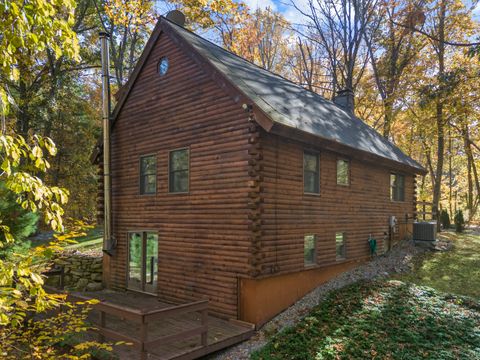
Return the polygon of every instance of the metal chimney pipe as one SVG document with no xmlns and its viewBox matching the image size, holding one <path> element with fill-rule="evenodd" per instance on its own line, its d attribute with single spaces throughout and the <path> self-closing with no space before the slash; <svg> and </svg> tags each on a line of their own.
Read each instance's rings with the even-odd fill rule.
<svg viewBox="0 0 480 360">
<path fill-rule="evenodd" d="M 101 52 L 102 78 L 102 112 L 103 134 L 103 153 L 104 199 L 104 228 L 103 251 L 109 255 L 113 255 L 111 253 L 113 243 L 112 240 L 112 229 L 111 206 L 111 171 L 110 134 L 110 123 L 111 103 L 110 99 L 109 50 L 109 39 L 110 35 L 106 32 L 100 32 Z"/>
</svg>

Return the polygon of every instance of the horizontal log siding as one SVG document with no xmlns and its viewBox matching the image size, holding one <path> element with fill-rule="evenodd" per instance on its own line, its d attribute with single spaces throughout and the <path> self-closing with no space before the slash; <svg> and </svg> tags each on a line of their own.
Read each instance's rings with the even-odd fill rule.
<svg viewBox="0 0 480 360">
<path fill-rule="evenodd" d="M 114 233 L 118 241 L 118 250 L 112 262 L 112 285 L 122 288 L 126 286 L 127 232 L 134 230 L 157 230 L 159 237 L 159 267 L 158 296 L 162 301 L 179 302 L 209 298 L 212 311 L 237 318 L 237 275 L 247 275 L 250 250 L 247 203 L 248 187 L 249 132 L 248 115 L 198 65 L 169 39 L 166 34 L 162 34 L 152 50 L 119 116 L 112 137 L 112 154 Z M 190 150 L 190 194 L 168 194 L 168 158 L 169 150 L 188 146 Z M 139 195 L 139 156 L 154 153 L 157 159 L 157 195 Z M 157 63 L 161 56 L 168 56 L 170 66 L 166 76 L 160 77 L 157 73 Z"/>
<path fill-rule="evenodd" d="M 303 195 L 303 150 L 312 148 L 263 132 L 261 141 L 263 152 L 263 203 L 262 226 L 262 275 L 284 273 L 305 270 L 303 250 L 305 234 L 317 234 L 317 266 L 326 266 L 336 263 L 335 232 L 346 232 L 346 252 L 348 260 L 369 256 L 368 237 L 371 233 L 378 241 L 378 250 L 383 251 L 383 233 L 388 231 L 389 215 L 395 215 L 399 221 L 404 221 L 406 213 L 413 216 L 414 182 L 414 175 L 406 175 L 405 202 L 391 202 L 389 193 L 390 169 L 367 163 L 351 160 L 350 165 L 350 187 L 336 185 L 336 160 L 342 157 L 330 152 L 318 150 L 320 154 L 320 195 Z"/>
</svg>

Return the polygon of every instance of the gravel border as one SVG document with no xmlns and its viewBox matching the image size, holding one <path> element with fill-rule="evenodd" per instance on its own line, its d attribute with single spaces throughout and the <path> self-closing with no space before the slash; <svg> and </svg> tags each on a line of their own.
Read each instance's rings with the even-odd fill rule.
<svg viewBox="0 0 480 360">
<path fill-rule="evenodd" d="M 329 292 L 339 289 L 347 285 L 363 280 L 368 280 L 377 278 L 386 277 L 393 273 L 402 273 L 410 271 L 413 267 L 412 259 L 416 256 L 428 250 L 419 247 L 415 247 L 412 241 L 403 241 L 387 254 L 381 255 L 366 263 L 343 273 L 318 287 L 281 313 L 268 322 L 248 340 L 208 357 L 208 359 L 221 360 L 227 360 L 248 359 L 251 352 L 264 346 L 272 335 L 287 327 L 295 325 L 317 305 L 322 301 Z"/>
</svg>

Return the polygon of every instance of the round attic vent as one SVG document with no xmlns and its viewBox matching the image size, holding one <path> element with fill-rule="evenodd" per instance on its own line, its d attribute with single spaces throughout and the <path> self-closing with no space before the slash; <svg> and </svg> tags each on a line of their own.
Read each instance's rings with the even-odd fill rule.
<svg viewBox="0 0 480 360">
<path fill-rule="evenodd" d="M 167 57 L 162 57 L 158 63 L 157 68 L 158 73 L 160 76 L 164 76 L 167 72 L 169 67 L 169 62 Z"/>
</svg>

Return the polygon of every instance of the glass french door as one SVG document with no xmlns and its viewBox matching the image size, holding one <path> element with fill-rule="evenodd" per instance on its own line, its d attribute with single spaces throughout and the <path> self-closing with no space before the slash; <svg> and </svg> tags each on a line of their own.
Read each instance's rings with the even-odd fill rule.
<svg viewBox="0 0 480 360">
<path fill-rule="evenodd" d="M 128 235 L 128 271 L 127 288 L 152 293 L 157 293 L 158 265 L 158 235 L 153 232 L 130 232 Z"/>
</svg>

